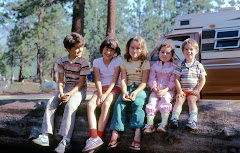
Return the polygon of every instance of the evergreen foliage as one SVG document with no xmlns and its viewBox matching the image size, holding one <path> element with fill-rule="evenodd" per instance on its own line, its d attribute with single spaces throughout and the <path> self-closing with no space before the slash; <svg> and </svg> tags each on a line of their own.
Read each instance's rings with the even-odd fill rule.
<svg viewBox="0 0 240 153">
<path fill-rule="evenodd" d="M 57 59 L 64 55 L 68 54 L 67 53 L 63 46 L 62 41 L 66 34 L 70 33 L 71 28 L 72 12 L 68 10 L 72 8 L 74 0 L 10 0 L 6 1 L 0 0 L 0 30 L 5 29 L 9 30 L 8 43 L 7 42 L 8 48 L 5 52 L 1 46 L 0 50 L 0 74 L 5 75 L 9 74 L 10 69 L 8 68 L 12 63 L 15 67 L 19 67 L 19 73 L 23 72 L 23 77 L 27 78 L 31 75 L 36 75 L 36 68 L 38 47 L 40 47 L 40 52 L 43 63 L 43 68 L 47 76 L 50 76 L 50 73 L 56 63 Z M 139 34 L 146 40 L 149 52 L 153 50 L 155 46 L 164 36 L 172 31 L 175 19 L 177 15 L 183 15 L 193 13 L 202 13 L 215 11 L 226 3 L 224 0 L 131 0 L 117 0 L 116 13 L 116 37 L 119 41 L 121 50 L 123 55 L 125 51 L 125 45 L 129 38 Z M 86 41 L 84 56 L 92 63 L 93 60 L 101 56 L 99 51 L 99 47 L 102 41 L 106 37 L 107 19 L 107 13 L 108 5 L 106 0 L 85 0 L 84 34 L 84 38 Z M 228 3 L 233 6 L 239 6 L 240 0 L 229 0 Z M 41 17 L 42 21 L 39 22 L 40 8 L 44 11 Z"/>
</svg>

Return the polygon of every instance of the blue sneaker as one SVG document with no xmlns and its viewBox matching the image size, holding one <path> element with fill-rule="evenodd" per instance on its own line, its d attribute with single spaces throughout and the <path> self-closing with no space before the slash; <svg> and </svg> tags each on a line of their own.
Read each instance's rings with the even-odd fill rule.
<svg viewBox="0 0 240 153">
<path fill-rule="evenodd" d="M 34 143 L 39 145 L 42 146 L 46 147 L 49 146 L 49 139 L 43 136 L 44 135 L 39 135 L 38 138 L 32 140 Z"/>
<path fill-rule="evenodd" d="M 55 149 L 54 151 L 58 153 L 63 153 L 67 151 L 71 148 L 70 144 L 71 143 L 65 140 L 61 140 L 61 141 Z"/>
</svg>

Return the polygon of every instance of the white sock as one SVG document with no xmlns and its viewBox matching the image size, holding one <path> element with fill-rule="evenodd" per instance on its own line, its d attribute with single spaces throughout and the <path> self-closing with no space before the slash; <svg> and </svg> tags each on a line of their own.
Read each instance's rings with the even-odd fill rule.
<svg viewBox="0 0 240 153">
<path fill-rule="evenodd" d="M 197 121 L 197 112 L 196 111 L 192 111 L 188 114 L 190 115 L 189 120 L 192 120 Z"/>
<path fill-rule="evenodd" d="M 171 120 L 179 120 L 179 116 L 180 114 L 177 110 L 173 110 L 175 111 L 172 111 L 172 115 Z"/>
<path fill-rule="evenodd" d="M 70 142 L 70 138 L 64 137 L 63 136 L 63 140 L 67 140 L 65 141 Z"/>
</svg>

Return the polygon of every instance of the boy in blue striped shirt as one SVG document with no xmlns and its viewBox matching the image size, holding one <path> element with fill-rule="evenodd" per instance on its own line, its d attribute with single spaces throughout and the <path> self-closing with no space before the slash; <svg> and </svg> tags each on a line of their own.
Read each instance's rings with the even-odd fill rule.
<svg viewBox="0 0 240 153">
<path fill-rule="evenodd" d="M 204 86 L 204 85 L 206 81 L 206 72 L 203 66 L 200 62 L 195 59 L 195 57 L 199 51 L 199 47 L 197 42 L 192 39 L 188 39 L 183 42 L 182 47 L 182 51 L 185 57 L 185 60 L 179 63 L 173 73 L 175 74 L 175 83 L 177 92 L 176 97 L 176 102 L 173 109 L 170 125 L 171 128 L 178 128 L 178 124 L 179 116 L 182 110 L 182 107 L 186 99 L 188 102 L 189 110 L 189 114 L 190 116 L 186 125 L 187 128 L 193 130 L 197 129 L 197 115 L 198 113 L 197 102 L 200 98 L 200 92 Z"/>
</svg>

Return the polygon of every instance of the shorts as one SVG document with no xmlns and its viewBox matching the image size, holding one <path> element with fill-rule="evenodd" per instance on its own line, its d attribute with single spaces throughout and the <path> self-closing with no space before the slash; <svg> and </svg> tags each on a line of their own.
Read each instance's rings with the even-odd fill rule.
<svg viewBox="0 0 240 153">
<path fill-rule="evenodd" d="M 185 93 L 187 99 L 189 96 L 190 96 L 192 91 L 182 91 Z M 200 95 L 198 95 L 197 98 L 200 99 Z"/>
<path fill-rule="evenodd" d="M 115 93 L 118 97 L 121 92 L 121 88 L 117 86 L 114 86 L 114 87 L 111 92 Z M 109 86 L 107 84 L 106 86 L 102 86 L 102 93 L 105 93 L 107 90 Z M 97 91 L 94 92 L 97 93 Z"/>
</svg>

